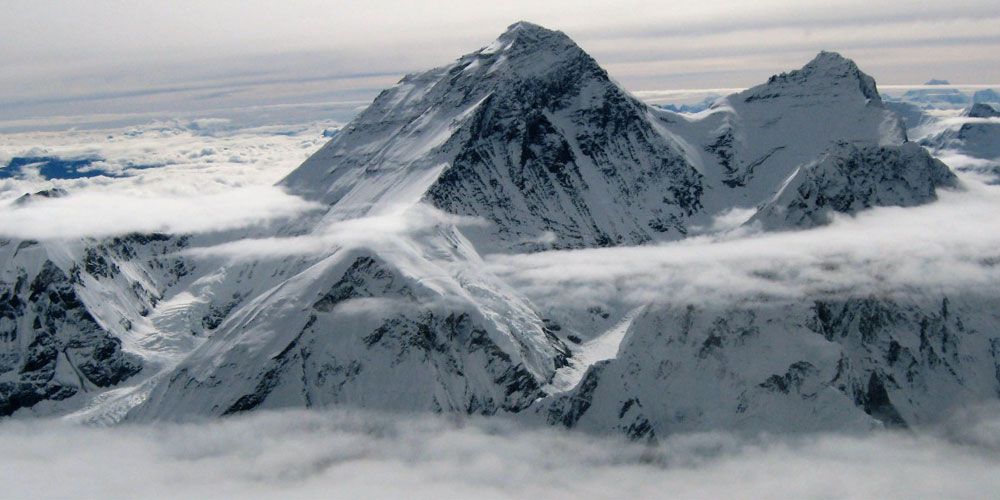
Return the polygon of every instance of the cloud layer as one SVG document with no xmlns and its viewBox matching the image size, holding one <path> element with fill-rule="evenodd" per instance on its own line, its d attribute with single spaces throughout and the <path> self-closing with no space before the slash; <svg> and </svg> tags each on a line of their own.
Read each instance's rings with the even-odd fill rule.
<svg viewBox="0 0 1000 500">
<path fill-rule="evenodd" d="M 949 3 L 888 1 L 875 3 L 856 0 L 787 2 L 780 0 L 752 2 L 683 0 L 666 5 L 645 0 L 581 4 L 564 0 L 545 2 L 514 1 L 479 4 L 449 0 L 419 7 L 399 0 L 353 3 L 298 0 L 280 3 L 224 0 L 208 3 L 186 0 L 166 5 L 151 1 L 63 5 L 34 1 L 6 11 L 5 38 L 17 41 L 0 47 L 0 121 L 64 115 L 150 111 L 185 111 L 269 104 L 366 101 L 405 73 L 441 65 L 490 42 L 509 24 L 522 18 L 567 32 L 609 69 L 611 75 L 633 90 L 748 86 L 804 63 L 821 49 L 843 51 L 883 83 L 919 83 L 936 76 L 958 83 L 1000 83 L 995 57 L 1000 44 L 995 27 L 1000 18 L 1000 7 L 992 0 L 963 0 Z M 37 37 L 37 25 L 49 26 L 48 36 Z"/>
<path fill-rule="evenodd" d="M 906 293 L 909 289 L 995 293 L 1000 290 L 1000 189 L 969 180 L 965 192 L 939 190 L 939 202 L 914 208 L 876 208 L 852 217 L 841 217 L 829 226 L 807 231 L 760 234 L 739 231 L 721 236 L 703 236 L 665 245 L 549 252 L 523 255 L 496 255 L 488 257 L 490 270 L 522 290 L 542 306 L 601 303 L 621 300 L 636 305 L 658 301 L 692 303 L 765 297 L 781 299 L 800 299 L 804 297 Z M 719 225 L 726 225 L 733 214 L 726 213 Z"/>
<path fill-rule="evenodd" d="M 322 131 L 336 125 L 329 123 L 309 123 L 300 125 L 238 126 L 225 119 L 212 118 L 186 121 L 156 122 L 141 126 L 107 130 L 7 134 L 0 137 L 0 165 L 15 157 L 52 156 L 66 158 L 86 156 L 102 158 L 90 166 L 110 174 L 83 179 L 45 179 L 31 176 L 0 180 L 0 237 L 30 239 L 98 237 L 137 231 L 186 233 L 224 230 L 299 215 L 315 206 L 272 186 L 327 140 Z M 36 199 L 24 204 L 13 203 L 21 195 L 55 187 L 68 191 L 66 198 Z"/>
<path fill-rule="evenodd" d="M 265 412 L 246 417 L 182 424 L 126 425 L 113 428 L 83 427 L 58 421 L 3 422 L 0 426 L 0 476 L 4 497 L 151 498 L 481 498 L 485 499 L 538 498 L 772 498 L 776 495 L 799 498 L 975 498 L 1000 488 L 1000 426 L 995 408 L 967 414 L 950 426 L 924 434 L 808 435 L 781 438 L 719 434 L 675 435 L 651 446 L 549 429 L 524 429 L 504 420 L 443 419 L 426 416 L 407 417 L 345 412 Z"/>
</svg>

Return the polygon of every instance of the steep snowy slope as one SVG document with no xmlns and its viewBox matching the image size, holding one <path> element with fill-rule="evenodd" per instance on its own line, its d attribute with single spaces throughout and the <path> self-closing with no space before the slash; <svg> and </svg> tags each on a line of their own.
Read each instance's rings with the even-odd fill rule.
<svg viewBox="0 0 1000 500">
<path fill-rule="evenodd" d="M 330 217 L 337 219 L 381 213 L 422 200 L 451 213 L 480 217 L 492 223 L 488 228 L 467 233 L 480 250 L 530 249 L 640 243 L 663 235 L 674 239 L 685 233 L 684 219 L 700 210 L 701 176 L 658 128 L 651 109 L 614 84 L 603 69 L 564 34 L 524 22 L 515 24 L 489 46 L 444 67 L 404 78 L 398 85 L 380 94 L 368 109 L 282 183 L 295 192 L 331 205 Z"/>
<path fill-rule="evenodd" d="M 152 392 L 149 402 L 134 411 L 131 418 L 170 418 L 194 415 L 222 415 L 262 408 L 344 405 L 379 409 L 493 414 L 500 410 L 519 411 L 544 394 L 541 389 L 566 362 L 563 345 L 548 332 L 530 305 L 503 284 L 478 270 L 482 265 L 468 241 L 447 225 L 433 228 L 414 239 L 392 239 L 378 244 L 344 247 L 237 308 L 207 343 L 197 350 Z"/>
<path fill-rule="evenodd" d="M 778 429 L 791 418 L 796 428 L 875 425 L 879 422 L 916 422 L 939 415 L 942 391 L 960 392 L 948 377 L 982 375 L 963 392 L 972 400 L 987 393 L 994 310 L 969 298 L 949 297 L 960 318 L 939 311 L 940 297 L 904 299 L 853 297 L 785 304 L 746 302 L 732 308 L 699 305 L 697 318 L 683 319 L 686 304 L 570 304 L 544 311 L 487 270 L 480 254 L 633 244 L 682 238 L 723 210 L 763 206 L 755 220 L 770 228 L 806 228 L 824 221 L 830 210 L 849 213 L 876 205 L 909 206 L 934 200 L 934 188 L 955 184 L 950 172 L 907 139 L 898 118 L 883 106 L 872 79 L 839 55 L 824 52 L 804 67 L 722 100 L 706 112 L 684 116 L 651 108 L 630 96 L 564 34 L 518 22 L 491 45 L 444 67 L 404 78 L 281 183 L 287 189 L 327 208 L 285 224 L 196 237 L 137 235 L 100 241 L 56 242 L 9 242 L 3 293 L 4 371 L 0 376 L 0 399 L 6 411 L 91 390 L 98 396 L 51 409 L 78 409 L 73 418 L 101 421 L 218 416 L 264 408 L 333 406 L 487 414 L 530 411 L 552 423 L 639 435 L 726 426 Z M 912 381 L 895 368 L 905 351 L 917 360 Z M 40 362 L 29 361 L 43 343 Z"/>
<path fill-rule="evenodd" d="M 610 80 L 603 70 L 565 35 L 526 23 L 517 23 L 487 48 L 463 57 L 451 65 L 408 77 L 385 92 L 337 137 L 282 182 L 294 191 L 332 206 L 328 217 L 334 220 L 390 212 L 423 200 L 450 213 L 484 218 L 490 225 L 464 231 L 482 252 L 630 244 L 682 238 L 693 225 L 705 225 L 713 214 L 735 207 L 749 208 L 764 203 L 798 166 L 814 160 L 837 142 L 898 146 L 907 140 L 902 121 L 882 103 L 873 79 L 837 53 L 823 52 L 801 69 L 772 77 L 767 83 L 718 101 L 711 111 L 691 117 L 658 110 L 638 102 Z"/>
<path fill-rule="evenodd" d="M 662 436 L 673 432 L 723 429 L 776 432 L 869 428 L 873 426 L 904 426 L 935 422 L 961 406 L 995 399 L 1000 389 L 1000 318 L 993 300 L 971 296 L 951 297 L 933 293 L 916 292 L 897 297 L 820 298 L 790 303 L 755 301 L 729 305 L 697 304 L 651 305 L 631 324 L 616 358 L 593 366 L 573 391 L 548 398 L 534 412 L 551 424 L 607 432 L 623 432 L 633 437 Z"/>
<path fill-rule="evenodd" d="M 914 143 L 906 143 L 901 146 L 860 146 L 843 143 L 836 146 L 818 160 L 798 168 L 770 201 L 763 204 L 747 224 L 756 225 L 768 230 L 783 229 L 808 228 L 828 223 L 833 213 L 850 214 L 877 206 L 913 206 L 928 203 L 936 199 L 936 189 L 942 187 L 957 187 L 958 180 L 948 167 Z"/>
<path fill-rule="evenodd" d="M 749 208 L 765 202 L 798 167 L 816 159 L 829 148 L 840 142 L 880 145 L 899 145 L 906 141 L 905 129 L 899 117 L 886 108 L 879 96 L 874 79 L 859 70 L 855 63 L 833 52 L 822 52 L 801 69 L 773 76 L 766 83 L 727 97 L 704 114 L 691 117 L 661 111 L 666 128 L 689 146 L 684 150 L 703 174 L 706 188 L 701 201 L 709 215 L 734 206 Z"/>
<path fill-rule="evenodd" d="M 2 364 L 0 368 L 0 415 L 7 415 L 23 408 L 30 408 L 45 400 L 61 401 L 78 395 L 67 407 L 82 405 L 88 392 L 97 392 L 135 377 L 149 360 L 137 354 L 144 332 L 145 316 L 156 303 L 162 291 L 187 272 L 183 264 L 166 256 L 184 245 L 184 241 L 160 235 L 130 235 L 103 241 L 57 242 L 0 240 L 0 259 L 5 263 L 0 276 L 0 338 L 2 342 Z"/>
</svg>

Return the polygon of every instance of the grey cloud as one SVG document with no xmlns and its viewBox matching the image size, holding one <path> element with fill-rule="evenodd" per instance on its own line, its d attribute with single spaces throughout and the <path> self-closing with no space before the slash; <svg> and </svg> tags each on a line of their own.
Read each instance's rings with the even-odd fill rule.
<svg viewBox="0 0 1000 500">
<path fill-rule="evenodd" d="M 549 429 L 526 429 L 503 419 L 449 418 L 416 415 L 408 417 L 346 411 L 319 412 L 295 411 L 257 413 L 251 416 L 176 424 L 122 425 L 112 428 L 84 427 L 61 421 L 8 421 L 0 424 L 0 479 L 4 485 L 3 497 L 159 498 L 481 498 L 679 498 L 907 498 L 922 497 L 975 498 L 1000 487 L 1000 463 L 996 455 L 1000 434 L 996 408 L 983 408 L 960 416 L 953 426 L 914 434 L 893 433 L 800 435 L 783 437 L 743 436 L 720 433 L 672 435 L 652 445 Z"/>
<path fill-rule="evenodd" d="M 581 6 L 562 2 L 512 2 L 478 7 L 454 1 L 418 11 L 401 2 L 386 0 L 347 8 L 304 1 L 283 3 L 280 9 L 262 2 L 187 4 L 187 9 L 137 3 L 108 15 L 109 5 L 67 6 L 56 9 L 44 4 L 24 5 L 12 13 L 7 39 L 22 41 L 0 49 L 0 63 L 9 70 L 0 77 L 0 94 L 8 105 L 0 107 L 0 120 L 112 111 L 118 113 L 154 110 L 186 110 L 266 103 L 366 100 L 407 72 L 439 65 L 487 43 L 510 22 L 523 18 L 567 31 L 632 91 L 676 87 L 735 87 L 753 84 L 773 73 L 794 68 L 820 48 L 853 52 L 862 68 L 894 83 L 919 82 L 935 75 L 956 81 L 988 83 L 1000 80 L 993 57 L 1000 42 L 992 29 L 1000 15 L 996 2 L 965 1 L 946 4 L 901 2 L 688 2 L 675 5 L 639 1 Z M 29 28 L 44 17 L 58 35 L 39 38 Z M 203 29 L 218 22 L 232 29 Z"/>
</svg>

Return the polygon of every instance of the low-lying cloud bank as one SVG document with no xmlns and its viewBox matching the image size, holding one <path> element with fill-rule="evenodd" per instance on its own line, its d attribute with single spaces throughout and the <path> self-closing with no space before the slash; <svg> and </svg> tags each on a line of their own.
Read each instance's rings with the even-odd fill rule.
<svg viewBox="0 0 1000 500">
<path fill-rule="evenodd" d="M 925 434 L 881 433 L 862 435 L 809 435 L 783 438 L 704 434 L 671 436 L 652 446 L 548 429 L 524 429 L 505 421 L 393 416 L 344 412 L 270 412 L 207 422 L 92 428 L 56 421 L 8 421 L 0 424 L 0 496 L 11 498 L 65 497 L 88 498 L 497 498 L 775 498 L 979 498 L 1000 488 L 1000 416 L 995 407 L 965 414 L 944 429 Z"/>
<path fill-rule="evenodd" d="M 153 191 L 145 195 L 125 192 L 98 192 L 90 191 L 61 198 L 32 200 L 22 206 L 16 204 L 0 209 L 0 236 L 27 239 L 65 239 L 114 236 L 132 232 L 183 234 L 225 230 L 260 224 L 273 219 L 287 218 L 316 208 L 313 204 L 274 187 L 259 186 L 237 188 L 221 193 L 187 196 Z"/>
<path fill-rule="evenodd" d="M 660 301 L 674 302 L 742 300 L 757 297 L 794 300 L 806 297 L 905 293 L 909 290 L 997 293 L 1000 289 L 1000 189 L 970 180 L 967 192 L 939 191 L 939 202 L 915 208 L 876 208 L 852 217 L 840 217 L 828 226 L 811 230 L 776 233 L 697 237 L 665 245 L 548 252 L 522 255 L 489 255 L 489 269 L 522 290 L 538 303 L 603 303 L 620 300 L 637 304 Z"/>
<path fill-rule="evenodd" d="M 184 233 L 226 230 L 294 216 L 316 207 L 273 186 L 275 182 L 292 170 L 330 138 L 323 135 L 329 123 L 265 126 L 246 126 L 224 119 L 209 118 L 184 121 L 158 122 L 118 129 L 6 134 L 0 137 L 0 168 L 13 158 L 38 157 L 71 158 L 88 157 L 100 159 L 89 166 L 107 175 L 86 178 L 48 179 L 30 173 L 0 180 L 0 238 L 46 239 L 113 236 L 135 231 Z M 67 196 L 53 199 L 38 198 L 23 204 L 13 202 L 22 195 L 52 188 L 65 189 Z"/>
</svg>

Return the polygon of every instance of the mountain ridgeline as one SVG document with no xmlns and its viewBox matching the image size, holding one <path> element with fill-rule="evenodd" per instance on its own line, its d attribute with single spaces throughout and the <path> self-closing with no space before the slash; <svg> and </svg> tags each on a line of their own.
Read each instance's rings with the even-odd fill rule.
<svg viewBox="0 0 1000 500">
<path fill-rule="evenodd" d="M 491 223 L 485 232 L 471 235 L 481 249 L 528 250 L 541 248 L 542 239 L 559 248 L 633 244 L 649 241 L 664 233 L 675 238 L 684 233 L 683 221 L 702 210 L 703 177 L 659 129 L 661 125 L 651 109 L 617 86 L 597 63 L 564 34 L 519 22 L 486 48 L 460 58 L 455 63 L 420 74 L 407 76 L 396 86 L 380 94 L 372 105 L 328 144 L 282 182 L 294 192 L 330 205 L 337 218 L 376 214 L 394 204 L 423 201 L 452 214 L 480 217 Z"/>
<path fill-rule="evenodd" d="M 837 53 L 823 52 L 805 66 L 723 99 L 695 116 L 651 107 L 631 96 L 565 34 L 523 22 L 514 24 L 493 43 L 448 65 L 404 77 L 279 184 L 326 209 L 281 227 L 231 234 L 133 236 L 105 241 L 3 243 L 4 252 L 33 246 L 2 268 L 0 413 L 22 415 L 71 413 L 73 418 L 103 422 L 219 416 L 270 408 L 341 406 L 383 410 L 508 415 L 534 422 L 647 438 L 692 429 L 802 430 L 905 426 L 941 419 L 956 405 L 996 399 L 1000 389 L 1000 340 L 995 297 L 922 291 L 906 298 L 874 296 L 806 297 L 790 302 L 749 297 L 730 305 L 677 304 L 651 298 L 646 305 L 578 304 L 542 311 L 525 291 L 492 274 L 481 255 L 645 244 L 683 239 L 707 228 L 718 214 L 735 209 L 755 211 L 744 226 L 761 230 L 805 230 L 877 206 L 910 207 L 934 201 L 940 188 L 962 189 L 948 167 L 908 140 L 903 123 L 881 101 L 874 80 Z M 420 216 L 431 221 L 399 235 L 339 242 L 323 253 L 241 261 L 178 252 L 251 238 L 319 235 L 338 222 L 381 216 Z M 596 357 L 589 348 L 620 338 L 613 355 Z"/>
</svg>

